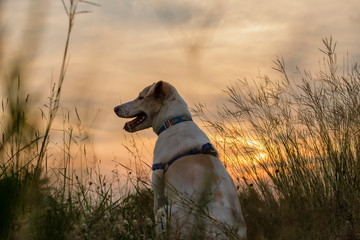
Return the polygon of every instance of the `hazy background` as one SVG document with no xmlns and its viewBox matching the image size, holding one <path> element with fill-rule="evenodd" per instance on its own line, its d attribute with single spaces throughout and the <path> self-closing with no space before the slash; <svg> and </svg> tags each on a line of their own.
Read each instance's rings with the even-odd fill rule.
<svg viewBox="0 0 360 240">
<path fill-rule="evenodd" d="M 278 56 L 284 57 L 290 73 L 296 74 L 296 66 L 309 69 L 317 69 L 322 56 L 318 48 L 322 47 L 321 38 L 332 36 L 338 43 L 337 52 L 340 63 L 343 59 L 350 61 L 360 58 L 360 6 L 357 0 L 340 1 L 310 0 L 297 1 L 275 0 L 271 1 L 249 0 L 214 0 L 210 1 L 188 0 L 96 0 L 100 7 L 84 4 L 79 4 L 79 10 L 90 10 L 91 13 L 77 15 L 70 46 L 70 60 L 64 85 L 61 106 L 75 114 L 74 107 L 78 109 L 83 125 L 89 128 L 95 152 L 105 168 L 111 169 L 115 160 L 128 165 L 129 154 L 122 145 L 130 140 L 129 134 L 122 130 L 125 120 L 117 118 L 113 112 L 113 107 L 136 97 L 142 88 L 159 80 L 165 80 L 175 85 L 188 104 L 203 103 L 213 110 L 226 102 L 226 95 L 222 90 L 240 78 L 257 78 L 260 72 L 276 77 L 272 61 Z M 29 54 L 25 88 L 33 100 L 41 105 L 47 102 L 52 82 L 54 82 L 59 71 L 66 36 L 67 18 L 61 1 L 1 0 L 0 11 L 0 33 L 3 44 L 4 66 L 11 63 L 11 59 L 15 56 L 36 50 L 37 55 Z M 157 136 L 149 129 L 138 134 L 150 148 Z M 31 8 L 35 8 L 37 19 L 27 17 Z M 7 94 L 6 90 L 1 89 L 1 99 L 5 98 Z M 34 40 L 24 39 L 24 35 Z M 6 73 L 6 67 L 0 70 Z M 347 52 L 352 53 L 348 58 Z"/>
</svg>

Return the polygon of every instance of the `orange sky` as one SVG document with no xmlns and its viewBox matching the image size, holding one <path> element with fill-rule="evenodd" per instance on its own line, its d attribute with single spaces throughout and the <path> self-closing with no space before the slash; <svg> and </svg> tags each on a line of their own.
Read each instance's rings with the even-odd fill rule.
<svg viewBox="0 0 360 240">
<path fill-rule="evenodd" d="M 240 78 L 256 78 L 260 71 L 276 78 L 277 74 L 272 68 L 272 60 L 281 55 L 286 61 L 290 74 L 295 74 L 295 67 L 317 69 L 322 56 L 318 48 L 322 47 L 321 38 L 332 36 L 338 43 L 337 53 L 340 61 L 349 52 L 349 61 L 360 60 L 360 6 L 357 0 L 340 1 L 332 0 L 307 0 L 299 1 L 277 0 L 269 1 L 251 0 L 215 0 L 209 1 L 189 0 L 94 0 L 100 7 L 80 3 L 79 10 L 89 10 L 93 12 L 77 16 L 70 47 L 70 60 L 64 85 L 61 106 L 75 114 L 74 107 L 78 109 L 83 125 L 91 128 L 90 132 L 96 153 L 105 165 L 112 166 L 112 160 L 127 162 L 129 157 L 122 144 L 126 144 L 131 137 L 121 129 L 125 121 L 116 117 L 113 111 L 113 107 L 136 97 L 142 88 L 159 80 L 171 81 L 190 106 L 200 102 L 205 104 L 212 110 L 226 102 L 226 95 L 222 90 Z M 4 64 L 19 51 L 24 55 L 32 46 L 20 45 L 29 36 L 37 39 L 38 33 L 42 35 L 37 54 L 30 59 L 24 86 L 39 107 L 47 102 L 52 78 L 54 82 L 59 71 L 66 34 L 67 20 L 61 0 L 3 0 L 0 6 L 0 32 L 4 47 L 3 60 Z M 30 6 L 35 6 L 37 21 L 44 25 L 41 31 L 32 25 L 27 16 Z M 157 137 L 151 130 L 146 130 L 138 135 L 151 145 Z M 6 91 L 1 91 L 2 98 L 6 97 Z"/>
</svg>

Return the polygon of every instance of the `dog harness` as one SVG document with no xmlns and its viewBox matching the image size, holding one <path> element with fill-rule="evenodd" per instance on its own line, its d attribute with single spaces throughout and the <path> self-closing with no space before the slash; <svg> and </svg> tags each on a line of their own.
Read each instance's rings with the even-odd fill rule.
<svg viewBox="0 0 360 240">
<path fill-rule="evenodd" d="M 182 122 L 188 121 L 192 121 L 192 120 L 191 116 L 183 115 L 171 119 L 165 122 L 158 131 L 157 134 L 158 135 L 159 135 L 164 131 L 173 125 L 175 125 Z"/>
<path fill-rule="evenodd" d="M 165 173 L 170 166 L 172 164 L 177 160 L 183 157 L 191 155 L 202 154 L 207 154 L 218 157 L 218 154 L 216 150 L 211 143 L 207 143 L 203 145 L 202 145 L 201 149 L 195 148 L 192 149 L 187 152 L 183 153 L 176 156 L 167 163 L 156 163 L 152 165 L 152 170 L 154 171 L 159 169 L 163 169 Z"/>
<path fill-rule="evenodd" d="M 152 165 L 152 169 L 153 171 L 161 169 L 163 169 L 165 173 L 170 165 L 174 163 L 177 160 L 183 157 L 191 155 L 202 154 L 207 154 L 218 157 L 218 155 L 217 151 L 211 143 L 207 143 L 203 145 L 202 145 L 201 149 L 195 148 L 192 149 L 184 153 L 178 155 L 173 158 L 167 163 L 156 163 Z M 186 115 L 182 115 L 171 119 L 165 122 L 162 126 L 157 133 L 158 135 L 170 127 L 170 126 L 175 125 L 182 122 L 188 121 L 192 121 L 191 117 Z"/>
</svg>

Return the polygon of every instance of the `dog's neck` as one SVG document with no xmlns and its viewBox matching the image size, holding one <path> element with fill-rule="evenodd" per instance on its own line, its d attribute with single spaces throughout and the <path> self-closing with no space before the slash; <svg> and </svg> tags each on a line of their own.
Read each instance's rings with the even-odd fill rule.
<svg viewBox="0 0 360 240">
<path fill-rule="evenodd" d="M 153 130 L 155 133 L 159 133 L 158 132 L 165 122 L 170 120 L 176 117 L 184 115 L 191 117 L 191 115 L 188 109 L 188 107 L 184 100 L 183 100 L 179 95 L 174 97 L 166 103 L 156 115 L 154 118 L 153 123 Z"/>
</svg>

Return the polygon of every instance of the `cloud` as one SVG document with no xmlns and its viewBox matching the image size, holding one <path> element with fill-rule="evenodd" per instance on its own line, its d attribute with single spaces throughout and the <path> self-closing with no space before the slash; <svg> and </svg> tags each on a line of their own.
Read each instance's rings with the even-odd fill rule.
<svg viewBox="0 0 360 240">
<path fill-rule="evenodd" d="M 63 106 L 70 109 L 76 106 L 80 112 L 102 109 L 96 131 L 100 139 L 111 139 L 108 143 L 110 149 L 115 147 L 115 139 L 121 140 L 119 134 L 123 120 L 116 119 L 111 109 L 121 101 L 125 102 L 136 96 L 143 87 L 158 80 L 171 81 L 191 106 L 198 102 L 206 103 L 213 109 L 225 102 L 226 94 L 221 91 L 239 78 L 256 78 L 259 71 L 271 75 L 272 60 L 278 56 L 283 56 L 290 71 L 294 71 L 295 66 L 316 69 L 322 54 L 317 49 L 322 47 L 321 41 L 323 37 L 333 36 L 338 43 L 339 55 L 347 51 L 359 61 L 360 55 L 360 36 L 357 31 L 360 27 L 360 8 L 357 0 L 350 0 L 345 3 L 340 1 L 310 0 L 297 1 L 279 0 L 268 1 L 258 0 L 217 0 L 211 1 L 191 0 L 107 0 L 94 2 L 102 4 L 100 8 L 89 6 L 81 6 L 86 10 L 90 9 L 94 13 L 78 15 L 76 21 L 70 45 L 71 54 L 62 102 Z M 41 74 L 33 81 L 42 82 L 36 85 L 47 96 L 50 85 L 49 79 L 58 72 L 66 33 L 66 17 L 60 1 L 51 5 L 50 15 L 39 58 L 34 60 L 34 65 Z M 19 22 L 11 19 L 20 19 L 23 11 L 18 11 L 26 1 L 16 1 L 8 0 L 1 13 L 6 12 L 8 27 L 14 30 L 18 29 Z M 147 131 L 143 136 L 152 136 L 151 131 Z"/>
<path fill-rule="evenodd" d="M 181 26 L 185 26 L 189 28 L 210 28 L 217 24 L 221 19 L 223 12 L 223 6 L 226 5 L 226 1 L 222 4 L 218 1 L 215 0 L 205 5 L 197 1 L 154 1 L 154 11 L 159 18 L 163 23 L 172 27 Z"/>
<path fill-rule="evenodd" d="M 200 1 L 196 0 L 192 1 L 188 0 L 175 1 L 161 0 L 150 0 L 146 1 L 140 0 L 108 0 L 102 7 L 102 11 L 107 18 L 111 18 L 113 20 L 113 24 L 119 24 L 124 23 L 133 25 L 134 23 L 138 27 L 147 28 L 150 30 L 159 27 L 169 27 L 173 28 L 177 27 L 196 28 L 206 28 L 215 26 L 220 21 L 226 5 L 227 0 L 216 0 L 209 2 Z M 163 25 L 159 25 L 160 21 Z"/>
<path fill-rule="evenodd" d="M 202 13 L 202 9 L 197 7 L 198 6 L 193 6 L 190 4 L 186 4 L 183 2 L 174 2 L 176 1 L 166 4 L 161 4 L 155 7 L 154 11 L 161 21 L 172 26 L 180 25 L 184 25 L 190 23 L 194 18 Z"/>
</svg>

